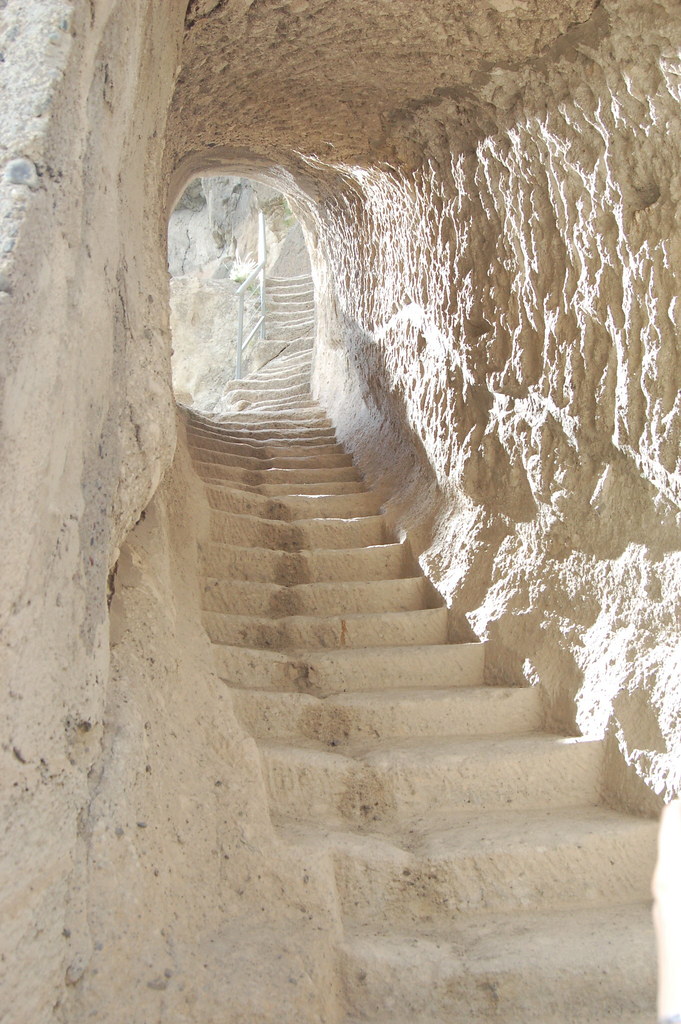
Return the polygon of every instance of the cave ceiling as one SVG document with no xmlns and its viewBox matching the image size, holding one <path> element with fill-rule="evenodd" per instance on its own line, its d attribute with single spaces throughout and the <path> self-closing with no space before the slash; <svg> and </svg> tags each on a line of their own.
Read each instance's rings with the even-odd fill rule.
<svg viewBox="0 0 681 1024">
<path fill-rule="evenodd" d="M 192 0 L 186 12 L 184 45 L 171 122 L 171 145 L 175 162 L 185 154 L 225 146 L 281 159 L 295 152 L 315 154 L 326 160 L 353 162 L 388 160 L 402 126 L 425 108 L 436 109 L 443 104 L 471 112 L 478 95 L 495 71 L 510 71 L 539 58 L 567 34 L 590 19 L 600 0 Z"/>
</svg>

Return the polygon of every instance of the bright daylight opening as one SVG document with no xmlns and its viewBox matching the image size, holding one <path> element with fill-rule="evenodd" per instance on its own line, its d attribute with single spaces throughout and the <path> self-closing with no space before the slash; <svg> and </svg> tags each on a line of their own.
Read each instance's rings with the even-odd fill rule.
<svg viewBox="0 0 681 1024">
<path fill-rule="evenodd" d="M 204 414 L 221 415 L 244 404 L 229 395 L 229 384 L 238 377 L 246 377 L 286 351 L 298 351 L 312 346 L 314 334 L 314 296 L 309 257 L 302 230 L 285 196 L 264 184 L 235 176 L 196 177 L 184 191 L 168 222 L 168 262 L 170 276 L 173 386 L 177 403 Z"/>
</svg>

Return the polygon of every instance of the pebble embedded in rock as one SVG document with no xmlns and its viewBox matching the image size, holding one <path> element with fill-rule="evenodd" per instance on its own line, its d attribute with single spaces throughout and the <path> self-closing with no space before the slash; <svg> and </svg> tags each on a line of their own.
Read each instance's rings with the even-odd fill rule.
<svg viewBox="0 0 681 1024">
<path fill-rule="evenodd" d="M 38 188 L 39 183 L 39 179 L 35 165 L 29 160 L 25 158 L 19 158 L 10 161 L 5 168 L 4 177 L 6 182 L 17 185 L 25 185 L 32 189 Z"/>
<path fill-rule="evenodd" d="M 160 977 L 147 982 L 147 988 L 157 991 L 164 991 L 168 986 L 168 977 Z"/>
</svg>

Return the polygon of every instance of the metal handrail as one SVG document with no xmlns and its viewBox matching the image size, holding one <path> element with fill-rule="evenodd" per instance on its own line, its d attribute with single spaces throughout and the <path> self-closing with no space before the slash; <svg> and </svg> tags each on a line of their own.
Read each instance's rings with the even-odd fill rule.
<svg viewBox="0 0 681 1024">
<path fill-rule="evenodd" d="M 265 274 L 266 256 L 265 218 L 263 212 L 259 210 L 258 263 L 241 284 L 237 290 L 238 302 L 238 322 L 236 348 L 236 364 L 235 379 L 241 379 L 242 373 L 242 358 L 245 350 L 255 334 L 259 333 L 260 339 L 264 339 L 266 326 L 266 278 Z M 249 286 L 256 278 L 260 278 L 260 316 L 244 340 L 244 305 L 246 293 Z"/>
</svg>

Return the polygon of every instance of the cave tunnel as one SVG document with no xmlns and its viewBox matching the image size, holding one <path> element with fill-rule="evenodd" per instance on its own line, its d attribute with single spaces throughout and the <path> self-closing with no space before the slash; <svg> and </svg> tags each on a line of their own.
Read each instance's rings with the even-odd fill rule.
<svg viewBox="0 0 681 1024">
<path fill-rule="evenodd" d="M 515 1024 L 653 1020 L 655 967 L 648 895 L 660 801 L 677 796 L 681 780 L 679 344 L 681 22 L 675 0 L 40 0 L 0 3 L 2 412 L 3 498 L 3 842 L 2 1015 L 19 1023 L 354 1024 L 476 1024 L 502 1015 Z M 240 408 L 195 420 L 172 393 L 167 219 L 190 181 L 219 174 L 252 179 L 284 194 L 304 233 L 316 306 L 312 344 L 271 358 Z M 290 639 L 316 607 L 327 631 L 310 659 Z M 306 465 L 313 476 L 294 494 L 275 476 Z M 355 555 L 337 540 L 342 534 L 370 552 L 354 577 Z M 420 614 L 420 635 L 389 616 Z M 296 655 L 281 655 L 273 639 L 286 631 Z M 275 624 L 263 624 L 254 595 L 268 603 Z M 301 508 L 327 509 L 320 527 Z M 477 664 L 475 687 L 458 674 Z M 387 590 L 392 610 L 375 620 Z"/>
</svg>

